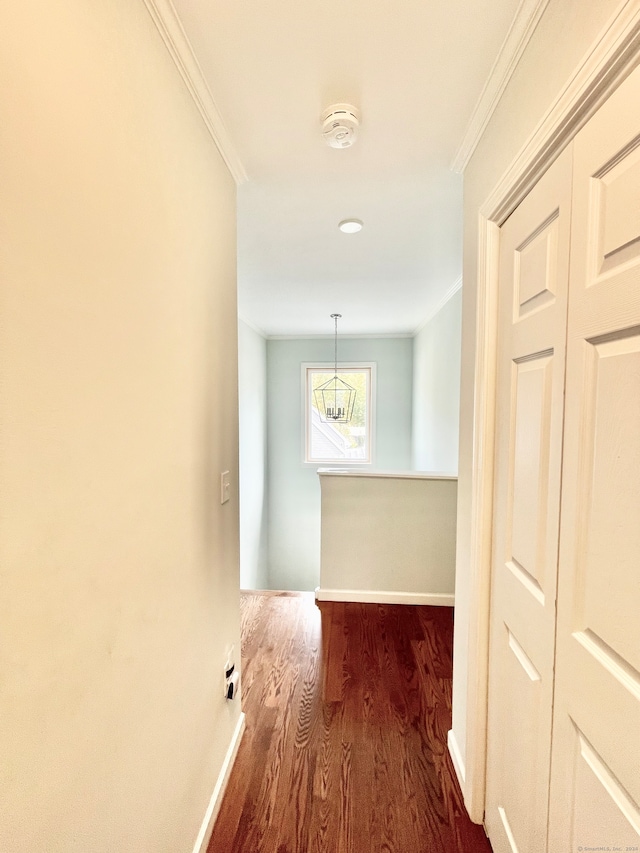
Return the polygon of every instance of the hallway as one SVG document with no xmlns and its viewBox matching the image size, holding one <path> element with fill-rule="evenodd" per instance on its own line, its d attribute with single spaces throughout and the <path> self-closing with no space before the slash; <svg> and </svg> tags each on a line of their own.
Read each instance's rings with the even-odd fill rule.
<svg viewBox="0 0 640 853">
<path fill-rule="evenodd" d="M 445 744 L 451 722 L 452 610 L 448 608 L 323 602 L 318 608 L 311 594 L 258 594 L 242 594 L 243 705 L 248 724 L 207 853 L 355 853 L 491 853 L 482 828 L 469 822 Z"/>
</svg>

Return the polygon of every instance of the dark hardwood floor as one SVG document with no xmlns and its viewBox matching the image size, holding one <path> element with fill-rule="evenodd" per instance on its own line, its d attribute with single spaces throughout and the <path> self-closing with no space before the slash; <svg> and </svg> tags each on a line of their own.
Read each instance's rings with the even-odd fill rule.
<svg viewBox="0 0 640 853">
<path fill-rule="evenodd" d="M 452 610 L 448 608 L 344 603 L 315 603 L 311 594 L 242 594 L 242 692 L 247 725 L 207 853 L 491 853 L 483 828 L 469 822 L 445 742 L 451 724 Z"/>
</svg>

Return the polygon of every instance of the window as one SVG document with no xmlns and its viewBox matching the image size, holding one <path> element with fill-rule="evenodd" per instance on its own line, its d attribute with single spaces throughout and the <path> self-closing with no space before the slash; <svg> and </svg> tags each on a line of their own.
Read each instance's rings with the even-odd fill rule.
<svg viewBox="0 0 640 853">
<path fill-rule="evenodd" d="M 366 464 L 372 462 L 373 385 L 375 365 L 369 364 L 348 365 L 338 368 L 338 378 L 356 390 L 351 420 L 347 423 L 326 421 L 318 408 L 318 401 L 313 391 L 334 377 L 334 365 L 323 364 L 319 365 L 303 365 L 303 380 L 305 392 L 305 463 L 347 463 Z"/>
</svg>

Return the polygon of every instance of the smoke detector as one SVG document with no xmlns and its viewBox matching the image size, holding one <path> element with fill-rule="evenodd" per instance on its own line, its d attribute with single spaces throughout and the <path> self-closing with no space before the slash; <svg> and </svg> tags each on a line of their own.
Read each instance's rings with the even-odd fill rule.
<svg viewBox="0 0 640 853">
<path fill-rule="evenodd" d="M 326 109 L 321 116 L 323 138 L 330 147 L 337 148 L 346 148 L 352 146 L 356 139 L 359 126 L 359 111 L 350 104 L 336 104 Z"/>
</svg>

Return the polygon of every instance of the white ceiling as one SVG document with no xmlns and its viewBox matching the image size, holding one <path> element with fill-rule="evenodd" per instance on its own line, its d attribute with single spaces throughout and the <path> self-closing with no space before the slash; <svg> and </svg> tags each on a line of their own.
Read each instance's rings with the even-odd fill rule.
<svg viewBox="0 0 640 853">
<path fill-rule="evenodd" d="M 331 312 L 342 313 L 340 333 L 413 334 L 461 275 L 462 179 L 449 168 L 521 0 L 323 0 L 174 0 L 174 4 L 248 178 L 238 189 L 238 258 L 239 310 L 242 317 L 267 335 L 332 334 Z M 330 149 L 321 139 L 320 115 L 325 107 L 340 102 L 354 104 L 361 112 L 361 134 L 352 149 Z M 365 221 L 361 233 L 347 236 L 338 231 L 338 221 L 353 216 Z"/>
</svg>

